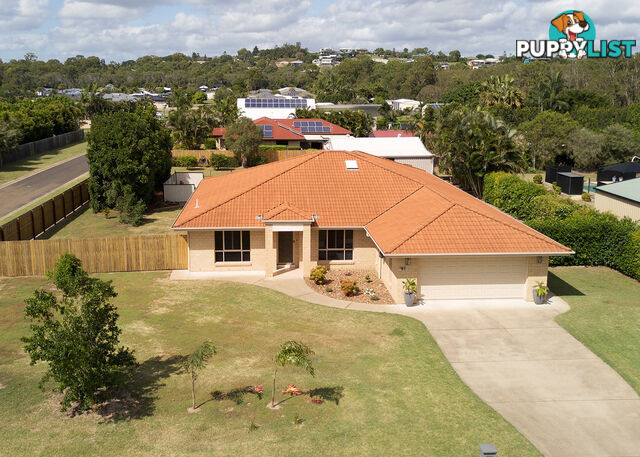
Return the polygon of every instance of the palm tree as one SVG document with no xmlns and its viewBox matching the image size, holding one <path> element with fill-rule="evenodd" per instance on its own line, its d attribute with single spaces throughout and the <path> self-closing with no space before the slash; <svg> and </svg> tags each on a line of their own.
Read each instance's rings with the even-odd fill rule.
<svg viewBox="0 0 640 457">
<path fill-rule="evenodd" d="M 506 124 L 489 113 L 480 109 L 473 110 L 462 108 L 452 112 L 439 126 L 438 136 L 440 144 L 440 169 L 449 171 L 454 179 L 464 189 L 470 192 L 477 197 L 481 197 L 483 193 L 484 177 L 487 173 L 495 171 L 517 171 L 522 169 L 524 158 L 522 142 L 518 133 L 514 130 L 509 128 Z"/>
<path fill-rule="evenodd" d="M 544 75 L 539 81 L 537 86 L 533 89 L 532 93 L 537 102 L 540 111 L 548 110 L 557 111 L 566 111 L 569 107 L 568 103 L 560 98 L 560 94 L 564 90 L 565 84 L 561 72 L 557 72 L 553 75 Z"/>
<path fill-rule="evenodd" d="M 194 352 L 186 356 L 183 362 L 183 365 L 186 371 L 190 374 L 191 379 L 192 411 L 196 411 L 195 386 L 195 382 L 198 376 L 198 372 L 206 366 L 210 358 L 217 352 L 215 347 L 211 341 L 206 341 Z"/>
<path fill-rule="evenodd" d="M 310 356 L 315 353 L 307 346 L 302 343 L 294 341 L 286 341 L 280 345 L 275 357 L 275 365 L 276 365 L 274 373 L 272 397 L 270 405 L 272 407 L 276 406 L 275 401 L 276 380 L 278 367 L 284 367 L 288 365 L 302 368 L 312 376 L 316 374 L 315 373 Z"/>
<path fill-rule="evenodd" d="M 515 85 L 515 80 L 509 75 L 505 75 L 503 76 L 492 76 L 482 84 L 481 100 L 484 104 L 489 106 L 494 105 L 501 105 L 509 107 L 518 107 L 522 106 L 522 93 Z"/>
</svg>

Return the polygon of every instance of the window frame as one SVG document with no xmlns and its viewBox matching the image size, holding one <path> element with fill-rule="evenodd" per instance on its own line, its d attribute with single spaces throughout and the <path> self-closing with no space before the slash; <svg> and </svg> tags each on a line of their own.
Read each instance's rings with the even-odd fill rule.
<svg viewBox="0 0 640 457">
<path fill-rule="evenodd" d="M 323 262 L 354 262 L 353 254 L 354 248 L 353 235 L 354 229 L 322 229 L 318 231 L 318 261 Z"/>
<path fill-rule="evenodd" d="M 216 230 L 214 233 L 214 261 L 216 264 L 243 263 L 251 263 L 251 233 L 247 230 Z M 236 242 L 234 234 L 239 234 L 239 249 L 233 246 Z M 227 259 L 227 257 L 235 256 L 236 253 L 240 256 L 236 259 Z M 233 245 L 227 249 L 227 243 Z M 219 241 L 221 242 L 222 247 L 220 250 Z"/>
</svg>

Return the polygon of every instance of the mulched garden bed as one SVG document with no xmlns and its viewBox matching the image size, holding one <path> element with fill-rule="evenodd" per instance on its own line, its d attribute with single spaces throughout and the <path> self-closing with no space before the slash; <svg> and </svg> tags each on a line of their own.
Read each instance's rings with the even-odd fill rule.
<svg viewBox="0 0 640 457">
<path fill-rule="evenodd" d="M 326 283 L 322 285 L 316 285 L 308 276 L 305 280 L 308 286 L 318 293 L 337 299 L 363 303 L 386 304 L 390 304 L 395 303 L 381 279 L 378 279 L 375 271 L 371 270 L 333 270 L 329 269 L 326 275 Z M 340 286 L 340 280 L 355 280 L 360 290 L 359 294 L 350 297 L 345 296 Z M 372 289 L 379 300 L 372 300 L 371 296 L 364 293 L 366 289 Z M 368 275 L 371 282 L 367 282 L 366 277 Z"/>
</svg>

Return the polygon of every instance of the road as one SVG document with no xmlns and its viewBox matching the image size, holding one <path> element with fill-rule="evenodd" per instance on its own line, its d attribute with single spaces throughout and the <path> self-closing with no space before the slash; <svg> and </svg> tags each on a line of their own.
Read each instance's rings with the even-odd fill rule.
<svg viewBox="0 0 640 457">
<path fill-rule="evenodd" d="M 56 189 L 88 172 L 89 169 L 86 155 L 81 155 L 52 167 L 28 176 L 4 187 L 0 188 L 0 219 L 12 212 L 28 204 L 45 196 Z"/>
</svg>

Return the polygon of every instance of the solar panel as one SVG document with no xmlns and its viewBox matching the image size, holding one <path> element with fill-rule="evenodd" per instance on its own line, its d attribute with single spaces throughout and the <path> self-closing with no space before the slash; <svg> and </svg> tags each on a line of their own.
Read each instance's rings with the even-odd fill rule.
<svg viewBox="0 0 640 457">
<path fill-rule="evenodd" d="M 248 108 L 301 108 L 307 106 L 307 99 L 292 99 L 270 98 L 263 98 L 253 99 L 247 98 L 249 99 L 245 99 L 245 107 Z"/>
</svg>

